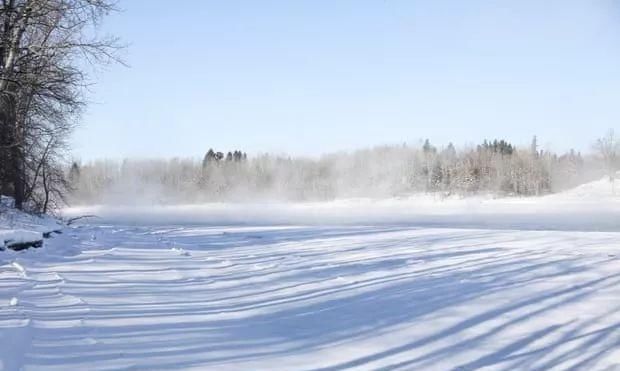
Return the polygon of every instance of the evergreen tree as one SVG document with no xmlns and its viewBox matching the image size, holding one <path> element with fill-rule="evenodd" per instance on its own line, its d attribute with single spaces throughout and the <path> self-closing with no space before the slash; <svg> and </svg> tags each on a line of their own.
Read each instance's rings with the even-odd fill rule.
<svg viewBox="0 0 620 371">
<path fill-rule="evenodd" d="M 236 162 L 238 162 L 242 161 L 242 152 L 238 150 L 235 150 L 233 153 L 233 160 Z"/>
<path fill-rule="evenodd" d="M 449 159 L 453 159 L 456 158 L 456 150 L 452 142 L 450 142 L 442 154 L 443 156 Z"/>
<path fill-rule="evenodd" d="M 74 161 L 71 166 L 69 173 L 69 181 L 75 184 L 75 183 L 79 182 L 80 174 L 80 167 L 77 162 Z"/>
<path fill-rule="evenodd" d="M 216 155 L 214 151 L 210 148 L 203 158 L 202 166 L 205 168 L 211 163 L 215 161 L 216 161 Z"/>
<path fill-rule="evenodd" d="M 429 140 L 430 139 L 426 139 L 423 145 L 423 149 L 424 153 L 431 154 L 429 153 L 434 153 L 436 152 L 436 148 L 433 146 L 431 144 Z"/>
<path fill-rule="evenodd" d="M 537 157 L 539 156 L 538 149 L 537 137 L 535 136 L 534 135 L 530 146 L 530 150 L 533 156 Z"/>
</svg>

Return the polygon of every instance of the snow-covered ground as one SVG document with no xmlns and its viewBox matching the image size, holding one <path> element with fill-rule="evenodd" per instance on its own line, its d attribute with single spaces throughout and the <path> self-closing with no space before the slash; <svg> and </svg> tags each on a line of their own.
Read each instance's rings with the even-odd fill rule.
<svg viewBox="0 0 620 371">
<path fill-rule="evenodd" d="M 601 370 L 620 369 L 620 231 L 618 198 L 605 193 L 595 182 L 582 189 L 537 199 L 480 199 L 432 201 L 427 198 L 383 201 L 353 200 L 324 204 L 284 205 L 222 205 L 132 209 L 93 208 L 68 210 L 67 215 L 100 210 L 101 219 L 87 221 L 49 240 L 44 249 L 0 253 L 0 369 L 192 369 L 222 370 L 365 369 L 441 370 L 460 369 L 568 369 Z"/>
<path fill-rule="evenodd" d="M 37 242 L 43 240 L 43 235 L 55 231 L 62 229 L 62 225 L 54 218 L 47 216 L 37 216 L 28 214 L 17 210 L 12 207 L 12 199 L 0 195 L 0 250 L 2 250 L 7 246 Z"/>
</svg>

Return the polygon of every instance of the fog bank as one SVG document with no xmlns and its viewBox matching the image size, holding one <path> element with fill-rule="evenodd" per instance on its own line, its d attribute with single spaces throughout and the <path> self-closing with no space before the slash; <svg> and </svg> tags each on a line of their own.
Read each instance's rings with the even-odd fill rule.
<svg viewBox="0 0 620 371">
<path fill-rule="evenodd" d="M 608 181 L 603 179 L 558 194 L 534 198 L 494 198 L 490 196 L 441 198 L 425 195 L 378 200 L 372 199 L 347 199 L 325 202 L 303 202 L 293 203 L 275 202 L 253 203 L 211 203 L 195 205 L 123 206 L 100 205 L 68 208 L 63 211 L 65 218 L 92 214 L 98 217 L 83 222 L 103 224 L 148 225 L 318 225 L 351 224 L 405 224 L 410 226 L 494 229 L 607 231 L 620 231 L 620 196 L 612 195 Z"/>
</svg>

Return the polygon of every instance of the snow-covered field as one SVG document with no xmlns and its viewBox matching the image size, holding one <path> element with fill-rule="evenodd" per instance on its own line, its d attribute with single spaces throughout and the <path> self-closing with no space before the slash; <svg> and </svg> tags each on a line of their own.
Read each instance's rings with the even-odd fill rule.
<svg viewBox="0 0 620 371">
<path fill-rule="evenodd" d="M 566 369 L 603 370 L 620 369 L 620 206 L 616 197 L 601 197 L 603 182 L 562 194 L 533 200 L 396 200 L 380 202 L 354 201 L 315 205 L 212 206 L 127 209 L 85 208 L 66 211 L 71 215 L 96 210 L 103 218 L 88 220 L 47 241 L 44 249 L 0 253 L 0 369 L 203 369 L 207 370 L 388 369 L 418 370 L 523 369 Z"/>
</svg>

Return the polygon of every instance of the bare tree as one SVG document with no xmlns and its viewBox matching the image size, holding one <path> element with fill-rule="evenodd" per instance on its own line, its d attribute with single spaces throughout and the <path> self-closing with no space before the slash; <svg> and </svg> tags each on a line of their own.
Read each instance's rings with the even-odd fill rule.
<svg viewBox="0 0 620 371">
<path fill-rule="evenodd" d="M 60 193 L 59 184 L 65 183 L 61 178 L 67 138 L 78 119 L 85 103 L 85 89 L 89 83 L 83 61 L 96 65 L 117 61 L 116 52 L 119 47 L 115 38 L 98 38 L 93 30 L 103 16 L 114 10 L 114 3 L 109 0 L 2 0 L 0 11 L 0 131 L 0 191 L 14 194 L 16 207 L 20 208 L 39 194 L 39 189 L 49 196 Z M 49 200 L 39 205 L 45 209 L 50 205 Z"/>
<path fill-rule="evenodd" d="M 605 165 L 605 169 L 612 187 L 612 193 L 615 193 L 615 183 L 618 167 L 618 154 L 620 151 L 620 141 L 616 138 L 614 130 L 610 129 L 605 135 L 597 140 L 594 145 L 594 148 L 602 158 Z"/>
</svg>

